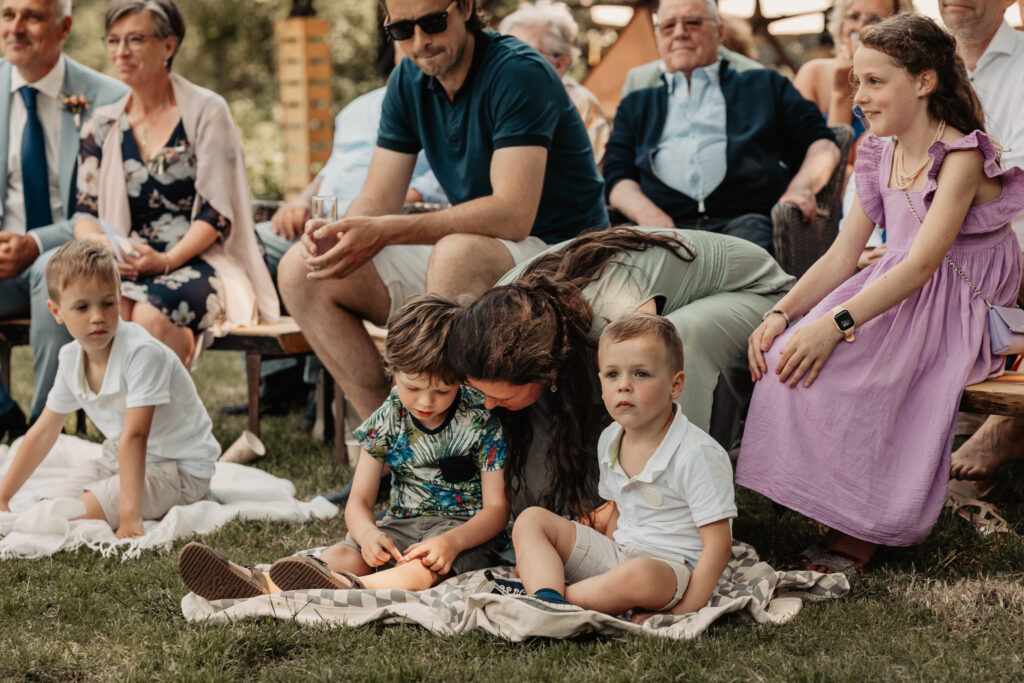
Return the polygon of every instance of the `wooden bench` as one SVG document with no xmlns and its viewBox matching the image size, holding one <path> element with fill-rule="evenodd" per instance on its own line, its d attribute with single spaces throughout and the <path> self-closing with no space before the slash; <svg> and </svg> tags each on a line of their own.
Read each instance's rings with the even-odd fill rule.
<svg viewBox="0 0 1024 683">
<path fill-rule="evenodd" d="M 1003 376 L 966 387 L 962 396 L 960 408 L 963 411 L 1019 417 L 1024 417 L 1024 372 L 1007 372 Z"/>
</svg>

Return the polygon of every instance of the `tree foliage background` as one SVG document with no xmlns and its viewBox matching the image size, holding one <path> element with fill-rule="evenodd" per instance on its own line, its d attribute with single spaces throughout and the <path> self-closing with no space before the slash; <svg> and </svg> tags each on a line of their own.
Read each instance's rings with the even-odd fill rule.
<svg viewBox="0 0 1024 683">
<path fill-rule="evenodd" d="M 176 0 L 186 22 L 186 35 L 173 66 L 177 73 L 226 97 L 244 143 L 252 188 L 256 197 L 274 199 L 283 195 L 284 165 L 281 106 L 278 99 L 274 22 L 286 18 L 291 8 L 291 0 Z M 378 13 L 376 0 L 314 0 L 317 15 L 330 23 L 329 41 L 332 67 L 332 117 L 354 98 L 384 84 L 384 78 L 374 73 L 378 54 Z M 101 72 L 114 75 L 101 40 L 104 34 L 103 17 L 110 0 L 74 0 L 72 32 L 65 49 L 73 58 Z M 498 20 L 517 5 L 517 0 L 498 0 L 491 4 L 490 14 Z"/>
</svg>

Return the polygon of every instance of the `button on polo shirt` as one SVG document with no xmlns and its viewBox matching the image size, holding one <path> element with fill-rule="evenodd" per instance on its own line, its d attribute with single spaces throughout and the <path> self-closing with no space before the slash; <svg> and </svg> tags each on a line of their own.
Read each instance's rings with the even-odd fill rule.
<svg viewBox="0 0 1024 683">
<path fill-rule="evenodd" d="M 513 37 L 484 32 L 476 34 L 473 59 L 465 81 L 451 100 L 437 79 L 425 75 L 411 60 L 403 60 L 390 76 L 384 101 L 378 143 L 381 148 L 412 155 L 423 149 L 434 173 L 453 205 L 491 195 L 490 168 L 493 151 L 507 147 L 540 146 L 548 151 L 542 194 L 531 234 L 551 244 L 570 238 L 585 229 L 609 224 L 603 201 L 603 181 L 597 170 L 584 124 L 553 68 L 537 52 Z"/>
</svg>

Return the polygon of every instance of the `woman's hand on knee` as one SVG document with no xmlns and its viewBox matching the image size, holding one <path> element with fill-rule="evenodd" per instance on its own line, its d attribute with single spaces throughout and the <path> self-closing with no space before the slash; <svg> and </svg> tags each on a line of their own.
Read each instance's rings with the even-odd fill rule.
<svg viewBox="0 0 1024 683">
<path fill-rule="evenodd" d="M 815 322 L 803 326 L 794 332 L 780 352 L 780 359 L 775 370 L 781 381 L 793 388 L 805 375 L 804 387 L 810 387 L 842 337 L 829 316 L 824 316 Z"/>
</svg>

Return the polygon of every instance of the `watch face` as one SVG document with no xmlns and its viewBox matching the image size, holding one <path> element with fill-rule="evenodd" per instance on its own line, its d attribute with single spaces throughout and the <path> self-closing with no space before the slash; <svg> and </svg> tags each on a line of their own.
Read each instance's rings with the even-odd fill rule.
<svg viewBox="0 0 1024 683">
<path fill-rule="evenodd" d="M 853 328 L 855 324 L 851 314 L 847 310 L 843 310 L 835 314 L 834 319 L 837 326 L 841 331 L 846 331 Z"/>
</svg>

